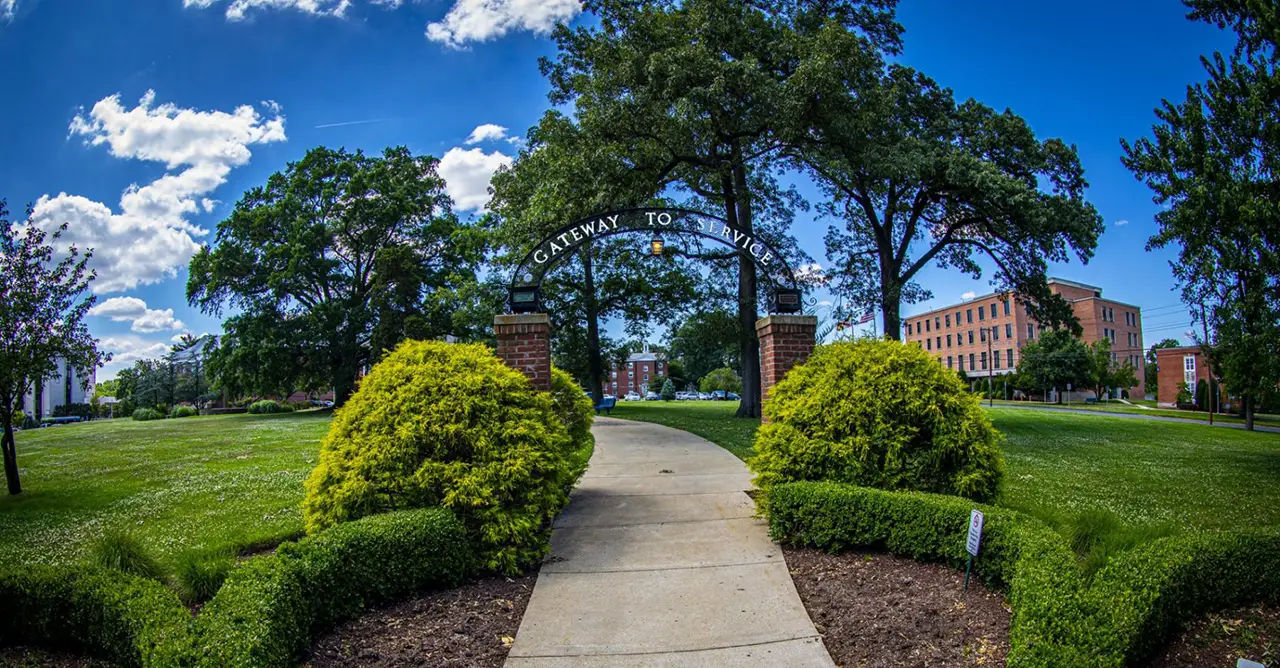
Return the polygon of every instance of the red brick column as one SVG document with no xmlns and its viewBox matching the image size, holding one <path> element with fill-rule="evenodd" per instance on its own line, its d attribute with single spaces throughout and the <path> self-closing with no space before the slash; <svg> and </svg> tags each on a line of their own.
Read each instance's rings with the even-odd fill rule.
<svg viewBox="0 0 1280 668">
<path fill-rule="evenodd" d="M 756 325 L 760 345 L 761 363 L 761 386 L 762 398 L 767 399 L 771 388 L 779 381 L 796 365 L 804 362 L 814 350 L 817 322 L 816 316 L 770 315 L 758 321 Z"/>
<path fill-rule="evenodd" d="M 536 388 L 543 390 L 550 390 L 551 375 L 550 323 L 548 315 L 543 313 L 496 315 L 494 324 L 497 341 L 497 354 L 507 365 L 524 373 Z"/>
</svg>

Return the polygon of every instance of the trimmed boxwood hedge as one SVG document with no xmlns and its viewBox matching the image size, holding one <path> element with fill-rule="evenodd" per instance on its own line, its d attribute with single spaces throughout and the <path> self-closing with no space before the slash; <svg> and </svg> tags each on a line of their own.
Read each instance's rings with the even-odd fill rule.
<svg viewBox="0 0 1280 668">
<path fill-rule="evenodd" d="M 283 543 L 274 554 L 253 558 L 237 567 L 195 620 L 173 592 L 158 582 L 96 567 L 32 566 L 0 573 L 0 646 L 28 645 L 75 651 L 127 666 L 192 666 L 205 667 L 297 665 L 313 635 L 368 608 L 402 599 L 416 592 L 459 584 L 476 572 L 475 549 L 458 519 L 448 510 L 433 508 L 387 513 L 344 524 L 294 543 Z"/>
<path fill-rule="evenodd" d="M 78 652 L 125 666 L 152 665 L 160 648 L 182 642 L 187 634 L 190 616 L 175 594 L 161 583 L 116 571 L 94 567 L 32 565 L 16 570 L 0 571 L 0 647 L 21 645 L 42 646 Z"/>
<path fill-rule="evenodd" d="M 1006 587 L 1013 611 L 1008 667 L 1128 666 L 1149 657 L 1180 624 L 1205 612 L 1255 601 L 1280 599 L 1280 532 L 1200 533 L 1162 539 L 1119 555 L 1087 582 L 1064 539 L 1038 520 L 1004 509 L 973 503 L 957 497 L 910 492 L 890 492 L 834 483 L 801 482 L 778 485 L 769 491 L 768 508 L 771 535 L 779 542 L 839 551 L 855 547 L 872 547 L 926 561 L 939 561 L 961 568 L 966 558 L 964 547 L 970 509 L 977 507 L 985 514 L 982 548 L 974 571 L 991 585 Z"/>
</svg>

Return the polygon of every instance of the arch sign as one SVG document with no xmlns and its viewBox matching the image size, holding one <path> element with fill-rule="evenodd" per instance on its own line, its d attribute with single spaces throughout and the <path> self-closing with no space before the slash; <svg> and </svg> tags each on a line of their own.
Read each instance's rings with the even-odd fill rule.
<svg viewBox="0 0 1280 668">
<path fill-rule="evenodd" d="M 702 237 L 732 248 L 740 255 L 752 259 L 767 282 L 773 295 L 769 310 L 776 313 L 796 313 L 802 305 L 794 274 L 784 258 L 765 241 L 719 217 L 698 211 L 675 208 L 642 208 L 620 210 L 594 215 L 562 227 L 536 245 L 518 266 L 509 289 L 509 308 L 516 313 L 540 311 L 540 289 L 545 274 L 580 247 L 594 239 L 629 233 L 641 232 L 654 235 L 653 246 L 654 254 L 660 254 L 662 246 L 661 236 L 669 234 Z"/>
</svg>

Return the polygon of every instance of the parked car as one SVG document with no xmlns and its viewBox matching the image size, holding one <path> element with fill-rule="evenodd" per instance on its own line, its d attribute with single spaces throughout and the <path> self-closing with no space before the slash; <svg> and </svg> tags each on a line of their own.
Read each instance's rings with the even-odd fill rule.
<svg viewBox="0 0 1280 668">
<path fill-rule="evenodd" d="M 727 399 L 734 401 L 739 401 L 741 398 L 739 394 L 731 392 L 727 393 Z"/>
<path fill-rule="evenodd" d="M 712 400 L 713 398 L 712 393 L 700 392 L 697 397 L 697 399 L 702 400 Z"/>
<path fill-rule="evenodd" d="M 639 401 L 643 398 L 636 392 L 632 391 L 627 393 L 624 398 L 627 401 Z"/>
<path fill-rule="evenodd" d="M 655 392 L 651 392 L 646 393 L 645 400 L 648 401 L 653 401 L 661 399 L 660 395 Z"/>
</svg>

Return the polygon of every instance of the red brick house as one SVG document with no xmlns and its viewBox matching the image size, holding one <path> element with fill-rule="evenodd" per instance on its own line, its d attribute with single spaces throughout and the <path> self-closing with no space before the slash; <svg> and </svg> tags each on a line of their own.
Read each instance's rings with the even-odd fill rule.
<svg viewBox="0 0 1280 668">
<path fill-rule="evenodd" d="M 1184 346 L 1180 347 L 1158 349 L 1156 353 L 1158 368 L 1158 382 L 1157 401 L 1159 406 L 1168 407 L 1176 407 L 1176 398 L 1180 384 L 1185 382 L 1193 396 L 1200 380 L 1208 381 L 1210 377 L 1210 370 L 1208 362 L 1200 348 L 1196 346 Z M 1225 398 L 1225 387 L 1221 392 Z"/>
</svg>

